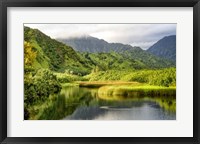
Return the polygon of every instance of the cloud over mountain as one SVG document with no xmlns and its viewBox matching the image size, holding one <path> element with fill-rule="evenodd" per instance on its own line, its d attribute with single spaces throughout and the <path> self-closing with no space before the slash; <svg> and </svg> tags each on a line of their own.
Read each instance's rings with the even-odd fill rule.
<svg viewBox="0 0 200 144">
<path fill-rule="evenodd" d="M 88 35 L 99 38 L 99 39 L 103 39 L 109 42 L 113 43 L 117 42 L 125 44 L 129 44 L 133 46 L 139 46 L 143 49 L 148 49 L 152 44 L 157 42 L 160 39 L 165 36 L 170 35 L 176 35 L 176 24 L 25 24 L 25 26 L 28 26 L 32 28 L 36 28 L 55 39 L 62 38 L 78 37 L 82 36 L 86 36 Z"/>
</svg>

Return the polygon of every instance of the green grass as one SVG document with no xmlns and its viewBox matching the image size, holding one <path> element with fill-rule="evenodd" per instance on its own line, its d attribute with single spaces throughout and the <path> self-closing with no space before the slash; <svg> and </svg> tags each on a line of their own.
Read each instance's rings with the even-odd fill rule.
<svg viewBox="0 0 200 144">
<path fill-rule="evenodd" d="M 176 97 L 176 87 L 167 87 L 153 86 L 147 85 L 143 84 L 145 85 L 116 85 L 106 86 L 100 87 L 98 91 L 98 95 L 102 98 L 107 98 L 112 99 L 112 97 L 117 98 L 114 96 L 118 96 L 124 98 L 133 98 L 150 97 Z"/>
</svg>

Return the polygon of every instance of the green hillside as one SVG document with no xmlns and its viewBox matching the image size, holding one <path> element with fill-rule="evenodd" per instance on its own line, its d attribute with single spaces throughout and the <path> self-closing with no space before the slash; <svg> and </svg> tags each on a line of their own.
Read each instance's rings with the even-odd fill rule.
<svg viewBox="0 0 200 144">
<path fill-rule="evenodd" d="M 109 57 L 110 55 L 112 60 L 114 55 L 119 61 L 124 61 L 132 63 L 131 67 L 135 69 L 152 68 L 162 68 L 174 66 L 176 65 L 170 60 L 156 56 L 147 51 L 143 50 L 139 47 L 134 47 L 130 45 L 118 43 L 109 43 L 104 40 L 100 39 L 90 36 L 81 36 L 83 37 L 79 37 L 64 39 L 58 39 L 58 41 L 60 41 L 68 45 L 72 46 L 75 51 L 83 53 L 90 53 L 91 57 L 102 58 L 98 55 L 101 53 L 105 53 L 103 54 L 104 56 L 103 57 Z M 110 63 L 111 62 L 107 59 L 109 58 L 105 59 L 103 58 L 102 61 L 103 59 L 106 64 L 106 62 Z M 129 64 L 126 65 L 122 64 L 124 66 L 120 66 L 122 67 L 126 66 L 130 69 Z M 121 65 L 119 62 L 118 65 Z M 113 55 L 113 53 L 117 53 L 115 54 Z M 109 54 L 112 53 L 112 55 Z M 105 55 L 108 54 L 107 56 Z"/>
<path fill-rule="evenodd" d="M 134 61 L 136 61 L 140 63 L 139 65 L 137 65 L 141 70 L 142 68 L 155 69 L 160 68 L 175 67 L 175 64 L 171 61 L 164 58 L 161 58 L 153 55 L 149 53 L 148 52 L 141 49 L 135 49 L 127 51 L 126 51 L 121 54 L 126 58 L 128 58 Z M 139 67 L 140 66 L 141 63 L 143 66 L 144 67 Z"/>
<path fill-rule="evenodd" d="M 30 43 L 30 44 L 33 48 L 33 50 L 37 52 L 37 56 L 35 61 L 33 67 L 37 69 L 42 68 L 46 68 L 55 71 L 59 72 L 63 72 L 66 70 L 68 70 L 75 74 L 80 73 L 85 74 L 89 73 L 90 66 L 85 63 L 84 64 L 84 59 L 74 51 L 71 47 L 64 44 L 53 39 L 36 29 L 32 29 L 28 27 L 24 27 L 24 39 L 25 41 Z"/>
<path fill-rule="evenodd" d="M 102 71 L 113 69 L 114 70 L 119 70 L 132 69 L 137 69 L 146 67 L 147 66 L 139 61 L 137 61 L 127 58 L 124 56 L 120 54 L 113 52 L 109 53 L 82 53 L 81 55 L 85 58 L 87 62 L 94 66 L 93 69 L 96 68 L 97 68 Z"/>
<path fill-rule="evenodd" d="M 24 41 L 29 42 L 33 49 L 33 50 L 37 52 L 37 56 L 35 61 L 33 67 L 37 69 L 44 68 L 49 69 L 53 71 L 60 72 L 68 72 L 74 74 L 80 75 L 84 75 L 88 74 L 97 67 L 101 70 L 114 69 L 120 70 L 129 69 L 149 69 L 162 68 L 174 66 L 172 62 L 157 57 L 152 55 L 145 51 L 139 48 L 135 48 L 128 51 L 120 52 L 119 53 L 115 52 L 106 53 L 104 52 L 96 53 L 78 52 L 74 51 L 72 47 L 66 45 L 56 40 L 51 38 L 40 31 L 36 29 L 32 29 L 28 27 L 24 27 Z"/>
</svg>

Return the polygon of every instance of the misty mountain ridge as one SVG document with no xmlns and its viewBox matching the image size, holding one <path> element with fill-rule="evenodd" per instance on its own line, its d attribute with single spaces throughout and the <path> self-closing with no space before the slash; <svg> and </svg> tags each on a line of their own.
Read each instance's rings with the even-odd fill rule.
<svg viewBox="0 0 200 144">
<path fill-rule="evenodd" d="M 57 40 L 61 42 L 72 47 L 76 51 L 80 52 L 97 53 L 107 53 L 114 52 L 119 53 L 123 55 L 127 54 L 128 55 L 134 59 L 134 58 L 138 58 L 142 57 L 137 55 L 143 55 L 144 60 L 154 56 L 154 59 L 158 59 L 158 57 L 162 59 L 172 61 L 175 65 L 176 61 L 176 36 L 174 35 L 166 36 L 163 38 L 159 40 L 148 49 L 144 50 L 139 47 L 133 46 L 127 44 L 117 43 L 109 43 L 106 41 L 102 39 L 100 39 L 87 35 L 88 36 L 76 37 L 63 39 L 59 39 Z M 150 61 L 152 60 L 151 58 Z"/>
<path fill-rule="evenodd" d="M 142 49 L 138 47 L 132 47 L 131 45 L 119 43 L 109 43 L 106 41 L 102 39 L 100 39 L 87 35 L 88 36 L 76 37 L 64 39 L 57 39 L 57 40 L 66 44 L 74 48 L 74 50 L 81 52 L 98 53 L 103 52 L 107 53 L 112 52 L 122 52 L 127 50 L 138 49 Z"/>
<path fill-rule="evenodd" d="M 143 62 L 138 65 L 140 65 L 139 68 L 142 68 L 147 67 L 145 68 L 152 67 L 157 68 L 173 66 L 174 64 L 173 62 L 165 59 L 166 58 L 161 58 L 144 50 L 139 47 L 134 47 L 130 45 L 126 44 L 118 43 L 109 43 L 106 41 L 105 40 L 96 38 L 91 36 L 86 36 L 88 37 L 82 37 L 63 39 L 62 39 L 57 40 L 65 44 L 71 46 L 75 51 L 83 53 L 92 53 L 96 54 L 101 53 L 109 53 L 113 52 L 121 55 L 125 58 L 130 59 L 136 62 Z M 143 66 L 141 66 L 142 63 Z"/>
</svg>

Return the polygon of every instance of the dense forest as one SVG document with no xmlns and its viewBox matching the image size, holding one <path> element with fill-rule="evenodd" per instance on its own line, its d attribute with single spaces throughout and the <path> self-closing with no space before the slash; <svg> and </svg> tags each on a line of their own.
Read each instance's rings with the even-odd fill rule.
<svg viewBox="0 0 200 144">
<path fill-rule="evenodd" d="M 99 84 L 108 82 L 113 83 L 106 86 L 115 85 L 115 82 L 136 82 L 140 84 L 140 88 L 147 87 L 152 91 L 159 87 L 164 89 L 171 88 L 176 89 L 176 65 L 174 56 L 172 56 L 172 61 L 169 57 L 170 52 L 166 58 L 153 53 L 153 47 L 150 52 L 143 50 L 139 47 L 135 47 L 118 43 L 111 43 L 92 37 L 86 37 L 68 40 L 64 39 L 55 40 L 38 30 L 27 27 L 24 27 L 24 87 L 25 91 L 24 106 L 24 119 L 59 119 L 66 115 L 66 109 L 64 100 L 58 96 L 64 86 L 73 85 L 93 87 L 100 87 Z M 60 107 L 60 111 L 63 111 L 64 114 L 58 113 L 52 113 L 50 117 L 44 117 L 45 113 L 50 113 L 56 107 Z M 125 84 L 122 89 L 126 89 Z M 54 104 L 53 101 L 59 102 Z M 38 110 L 42 108 L 42 112 Z"/>
</svg>

